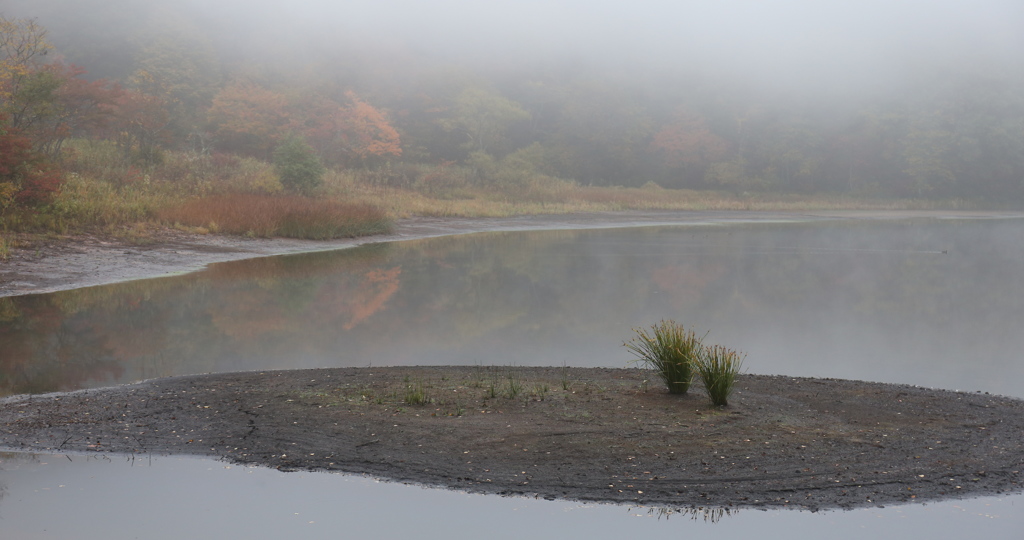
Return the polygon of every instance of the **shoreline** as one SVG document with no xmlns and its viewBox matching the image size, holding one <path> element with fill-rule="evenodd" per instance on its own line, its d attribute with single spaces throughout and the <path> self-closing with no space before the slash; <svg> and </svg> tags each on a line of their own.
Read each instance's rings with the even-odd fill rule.
<svg viewBox="0 0 1024 540">
<path fill-rule="evenodd" d="M 194 272 L 216 263 L 262 257 L 341 249 L 372 243 L 400 241 L 480 232 L 612 228 L 666 225 L 686 225 L 793 221 L 884 220 L 925 218 L 942 219 L 1022 219 L 1024 213 L 985 211 L 815 211 L 789 212 L 715 211 L 626 211 L 600 213 L 535 215 L 500 218 L 416 218 L 399 220 L 391 234 L 323 241 L 274 238 L 268 239 L 196 234 L 168 229 L 157 230 L 145 244 L 133 244 L 119 239 L 86 235 L 63 237 L 52 240 L 37 240 L 31 245 L 13 249 L 8 261 L 0 261 L 0 297 L 37 294 Z"/>
<path fill-rule="evenodd" d="M 55 394 L 11 396 L 0 401 L 0 446 L 18 452 L 141 453 L 195 455 L 292 471 L 311 470 L 364 474 L 393 481 L 482 493 L 674 507 L 842 509 L 1020 492 L 1024 483 L 1024 401 L 1014 398 L 857 381 L 757 375 L 743 375 L 732 403 L 725 410 L 710 407 L 697 387 L 681 399 L 646 384 L 652 374 L 637 369 L 466 367 L 439 366 L 273 371 L 171 377 L 122 386 Z M 194 271 L 216 262 L 350 247 L 364 244 L 483 232 L 710 224 L 913 219 L 1021 219 L 1023 214 L 988 212 L 634 212 L 483 219 L 421 218 L 401 221 L 391 235 L 325 242 L 204 236 L 165 231 L 151 245 L 133 246 L 93 237 L 68 238 L 32 252 L 20 252 L 0 266 L 0 297 L 47 292 Z M 406 400 L 411 383 L 422 384 L 431 398 L 415 405 Z M 526 390 L 518 397 L 493 389 L 518 376 Z"/>
<path fill-rule="evenodd" d="M 682 508 L 794 508 L 814 511 L 912 503 L 1020 492 L 1024 484 L 1024 440 L 1024 400 L 883 383 L 757 375 L 741 375 L 729 407 L 711 407 L 698 385 L 682 397 L 643 383 L 652 373 L 634 368 L 525 368 L 466 366 L 438 366 L 270 371 L 174 377 L 121 386 L 59 394 L 13 396 L 0 401 L 0 445 L 13 451 L 193 455 L 290 471 L 303 470 L 363 474 L 387 480 L 478 493 Z M 428 400 L 411 405 L 406 396 L 411 381 L 423 388 Z M 513 396 L 505 385 L 514 376 L 526 390 Z"/>
</svg>

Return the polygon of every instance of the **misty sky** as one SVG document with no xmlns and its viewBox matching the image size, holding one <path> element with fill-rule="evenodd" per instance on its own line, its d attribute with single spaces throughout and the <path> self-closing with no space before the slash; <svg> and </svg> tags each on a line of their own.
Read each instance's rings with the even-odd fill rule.
<svg viewBox="0 0 1024 540">
<path fill-rule="evenodd" d="M 212 4 L 191 0 L 227 27 L 237 30 L 272 23 L 282 35 L 325 35 L 348 39 L 366 36 L 458 62 L 514 65 L 548 61 L 577 61 L 597 68 L 671 71 L 675 69 L 713 71 L 724 77 L 785 89 L 839 90 L 846 85 L 869 88 L 924 71 L 953 74 L 982 70 L 1006 71 L 1024 68 L 1024 3 L 1020 0 L 633 0 L 372 0 L 288 0 L 224 0 Z"/>
<path fill-rule="evenodd" d="M 362 44 L 377 50 L 382 46 L 474 69 L 495 69 L 572 64 L 628 77 L 640 73 L 712 76 L 732 83 L 751 84 L 763 89 L 838 92 L 900 87 L 900 80 L 918 79 L 922 76 L 1009 75 L 1024 73 L 1024 0 L 614 0 L 160 0 L 156 17 L 177 17 L 183 3 L 205 32 L 214 29 L 216 41 L 260 54 L 275 50 L 283 55 Z M 10 10 L 17 16 L 45 15 L 48 6 L 66 4 L 69 0 L 0 0 L 0 13 Z M 118 11 L 145 9 L 145 0 L 117 0 Z"/>
</svg>

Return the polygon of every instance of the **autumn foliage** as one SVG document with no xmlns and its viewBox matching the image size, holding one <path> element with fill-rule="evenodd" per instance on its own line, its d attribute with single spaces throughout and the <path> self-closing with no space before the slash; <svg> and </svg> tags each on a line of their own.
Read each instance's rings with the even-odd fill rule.
<svg viewBox="0 0 1024 540">
<path fill-rule="evenodd" d="M 235 152 L 268 159 L 272 150 L 280 144 L 288 133 L 301 135 L 329 164 L 357 164 L 376 157 L 399 157 L 402 153 L 399 134 L 391 125 L 384 114 L 351 91 L 344 92 L 340 101 L 320 93 L 297 95 L 287 95 L 248 81 L 235 81 L 222 89 L 214 98 L 208 113 L 208 119 L 220 146 Z"/>
<path fill-rule="evenodd" d="M 669 198 L 662 191 L 589 189 L 652 186 L 741 198 L 773 192 L 782 196 L 878 198 L 903 197 L 982 204 L 1024 201 L 1024 79 L 1003 75 L 987 80 L 966 75 L 888 100 L 865 96 L 843 103 L 785 101 L 722 81 L 706 80 L 696 65 L 692 73 L 611 76 L 585 64 L 566 70 L 524 65 L 514 75 L 422 56 L 378 36 L 305 42 L 299 51 L 252 28 L 240 37 L 178 4 L 135 3 L 138 12 L 118 14 L 118 25 L 109 21 L 119 9 L 99 0 L 61 0 L 54 28 L 63 47 L 52 46 L 46 28 L 34 19 L 0 19 L 0 211 L 7 216 L 50 212 L 55 218 L 38 223 L 67 223 L 83 197 L 97 197 L 96 207 L 117 199 L 132 208 L 122 215 L 153 216 L 153 208 L 229 192 L 314 195 L 335 199 L 377 200 L 399 213 L 448 213 L 458 199 L 501 205 L 560 203 L 656 207 Z M 291 167 L 274 155 L 290 135 L 305 140 L 308 171 L 324 173 L 325 183 L 297 181 Z M 410 205 L 398 211 L 391 188 L 406 191 Z"/>
<path fill-rule="evenodd" d="M 286 133 L 291 121 L 285 96 L 249 82 L 237 81 L 223 88 L 214 98 L 208 113 L 208 118 L 220 146 L 229 151 L 268 158 L 272 149 L 277 145 L 281 137 Z"/>
<path fill-rule="evenodd" d="M 212 231 L 260 237 L 280 236 L 285 237 L 323 239 L 348 237 L 387 232 L 389 221 L 382 211 L 372 206 L 360 204 L 348 204 L 299 196 L 276 196 L 245 194 L 226 194 L 188 201 L 179 206 L 162 211 L 158 217 L 168 223 L 204 228 Z"/>
<path fill-rule="evenodd" d="M 58 191 L 61 181 L 61 175 L 52 165 L 48 163 L 44 156 L 33 150 L 30 140 L 11 128 L 4 128 L 4 117 L 0 115 L 0 218 L 15 204 L 30 207 L 35 207 L 49 202 Z"/>
<path fill-rule="evenodd" d="M 651 144 L 652 149 L 659 154 L 669 167 L 681 167 L 687 165 L 707 164 L 723 159 L 728 151 L 728 144 L 720 137 L 711 132 L 702 118 L 685 112 L 679 114 L 669 123 L 663 125 L 659 131 L 654 134 Z"/>
</svg>

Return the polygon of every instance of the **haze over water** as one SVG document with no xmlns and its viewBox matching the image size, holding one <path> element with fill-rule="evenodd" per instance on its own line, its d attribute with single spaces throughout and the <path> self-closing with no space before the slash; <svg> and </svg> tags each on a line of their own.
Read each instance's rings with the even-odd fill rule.
<svg viewBox="0 0 1024 540">
<path fill-rule="evenodd" d="M 670 316 L 707 331 L 712 340 L 747 351 L 750 372 L 861 378 L 1024 396 L 1024 377 L 1020 364 L 1024 249 L 1017 242 L 1024 230 L 1021 220 L 760 224 L 480 234 L 371 246 L 336 252 L 223 264 L 197 274 L 45 295 L 2 299 L 5 392 L 44 391 L 101 385 L 161 375 L 231 370 L 345 365 L 435 363 L 516 363 L 520 365 L 624 365 L 628 356 L 620 346 L 632 327 Z M 286 534 L 312 538 L 336 537 L 339 531 L 386 538 L 411 534 L 441 539 L 479 532 L 495 538 L 564 537 L 564 529 L 673 539 L 682 534 L 712 534 L 722 538 L 859 538 L 982 534 L 989 538 L 1016 538 L 1024 526 L 1018 518 L 1021 495 L 820 514 L 742 511 L 710 523 L 678 515 L 665 522 L 654 509 L 486 497 L 375 482 L 365 478 L 235 467 L 213 461 L 153 456 L 37 456 L 4 453 L 0 460 L 0 531 L 23 538 L 75 535 L 85 539 Z M 392 519 L 398 506 L 404 519 Z"/>
<path fill-rule="evenodd" d="M 1024 396 L 1021 323 L 1024 319 L 1024 270 L 1019 221 L 918 221 L 899 222 L 815 223 L 645 227 L 618 230 L 498 232 L 364 246 L 347 250 L 219 264 L 196 274 L 3 300 L 4 391 L 18 393 L 77 389 L 172 375 L 248 370 L 381 365 L 560 365 L 622 367 L 631 357 L 622 346 L 636 328 L 669 317 L 707 336 L 707 340 L 746 351 L 749 372 L 873 380 Z"/>
</svg>

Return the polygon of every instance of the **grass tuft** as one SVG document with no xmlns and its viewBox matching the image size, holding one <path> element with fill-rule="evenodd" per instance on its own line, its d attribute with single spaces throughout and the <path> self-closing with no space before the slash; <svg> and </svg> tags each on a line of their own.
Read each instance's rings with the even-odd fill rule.
<svg viewBox="0 0 1024 540">
<path fill-rule="evenodd" d="M 506 397 L 509 399 L 516 399 L 524 390 L 523 382 L 519 374 L 514 370 L 508 372 L 508 378 L 506 392 Z"/>
<path fill-rule="evenodd" d="M 691 385 L 696 361 L 702 350 L 702 337 L 698 338 L 695 332 L 685 330 L 683 326 L 673 321 L 665 320 L 652 326 L 649 333 L 644 329 L 634 329 L 637 335 L 630 341 L 624 343 L 625 347 L 638 357 L 635 362 L 643 363 L 645 367 L 655 370 L 665 383 L 670 393 L 677 394 L 685 394 Z"/>
<path fill-rule="evenodd" d="M 571 387 L 572 382 L 569 376 L 569 369 L 566 363 L 563 361 L 560 372 L 560 381 L 561 387 L 563 391 L 569 391 Z"/>
<path fill-rule="evenodd" d="M 425 388 L 424 383 L 420 380 L 410 381 L 407 376 L 404 381 L 405 383 L 405 392 L 403 398 L 404 404 L 420 406 L 430 403 L 430 399 Z"/>
<path fill-rule="evenodd" d="M 728 398 L 733 390 L 736 377 L 739 373 L 743 363 L 744 355 L 725 347 L 716 345 L 704 348 L 702 352 L 698 357 L 694 367 L 704 386 L 713 406 L 727 406 Z"/>
</svg>

